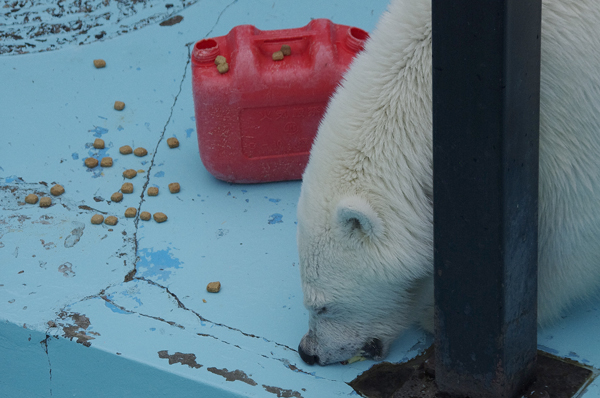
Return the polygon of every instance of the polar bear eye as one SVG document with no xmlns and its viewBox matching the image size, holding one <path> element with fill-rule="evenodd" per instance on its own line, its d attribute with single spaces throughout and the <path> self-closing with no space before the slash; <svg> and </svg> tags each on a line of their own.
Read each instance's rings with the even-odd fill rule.
<svg viewBox="0 0 600 398">
<path fill-rule="evenodd" d="M 327 307 L 321 307 L 317 309 L 316 312 L 317 315 L 322 315 L 326 313 L 327 313 L 328 310 Z"/>
</svg>

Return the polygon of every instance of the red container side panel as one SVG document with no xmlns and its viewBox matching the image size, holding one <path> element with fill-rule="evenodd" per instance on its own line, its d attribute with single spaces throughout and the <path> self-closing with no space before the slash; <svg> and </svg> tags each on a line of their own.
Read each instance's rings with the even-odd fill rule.
<svg viewBox="0 0 600 398">
<path fill-rule="evenodd" d="M 199 149 L 202 162 L 210 173 L 221 180 L 240 183 L 252 183 L 300 179 L 308 160 L 310 149 L 328 102 L 355 55 L 361 50 L 369 35 L 360 29 L 335 24 L 325 19 L 316 19 L 303 28 L 268 31 L 262 31 L 250 25 L 236 26 L 225 36 L 201 40 L 195 44 L 192 55 L 193 90 Z M 273 60 L 273 53 L 281 50 L 283 44 L 291 47 L 291 54 L 284 56 L 282 60 Z M 227 63 L 226 72 L 218 70 L 215 60 L 218 56 L 225 57 Z"/>
</svg>

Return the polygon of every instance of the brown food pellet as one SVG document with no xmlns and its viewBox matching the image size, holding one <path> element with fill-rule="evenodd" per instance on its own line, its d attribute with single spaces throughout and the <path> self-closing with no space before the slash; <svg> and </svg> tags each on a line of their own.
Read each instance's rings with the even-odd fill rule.
<svg viewBox="0 0 600 398">
<path fill-rule="evenodd" d="M 25 197 L 25 202 L 29 204 L 36 204 L 38 201 L 38 196 L 34 194 L 30 194 Z"/>
<path fill-rule="evenodd" d="M 281 51 L 284 56 L 288 56 L 291 55 L 291 47 L 288 45 L 282 45 L 281 47 Z"/>
<path fill-rule="evenodd" d="M 56 184 L 50 189 L 50 193 L 54 196 L 58 196 L 64 193 L 65 191 L 64 187 L 58 184 Z"/>
<path fill-rule="evenodd" d="M 279 61 L 284 59 L 284 55 L 282 51 L 277 51 L 272 54 L 272 59 L 275 61 Z"/>
<path fill-rule="evenodd" d="M 220 55 L 216 57 L 214 62 L 215 62 L 216 65 L 218 65 L 226 63 L 227 61 L 225 57 L 221 55 Z"/>
<path fill-rule="evenodd" d="M 124 193 L 129 194 L 133 192 L 133 184 L 131 183 L 124 183 L 121 188 L 121 192 Z"/>
<path fill-rule="evenodd" d="M 124 217 L 130 218 L 135 217 L 137 213 L 137 209 L 133 207 L 130 207 L 126 209 L 124 215 L 126 216 Z"/>
<path fill-rule="evenodd" d="M 157 187 L 149 187 L 147 191 L 149 196 L 157 196 L 159 192 L 159 188 Z"/>
<path fill-rule="evenodd" d="M 224 74 L 224 73 L 228 72 L 229 68 L 229 67 L 228 63 L 225 63 L 217 65 L 217 69 L 220 74 Z"/>
<path fill-rule="evenodd" d="M 117 224 L 118 220 L 119 219 L 115 216 L 108 216 L 104 221 L 105 224 L 114 226 L 115 225 Z"/>
<path fill-rule="evenodd" d="M 39 201 L 39 206 L 42 207 L 50 207 L 52 203 L 52 201 L 50 197 L 42 197 Z"/>
<path fill-rule="evenodd" d="M 147 155 L 147 153 L 148 153 L 146 149 L 141 147 L 138 147 L 133 151 L 134 155 L 139 156 L 137 157 L 142 157 Z"/>
<path fill-rule="evenodd" d="M 100 214 L 96 214 L 92 216 L 91 221 L 92 224 L 102 224 L 103 220 L 104 222 L 104 217 Z"/>
<path fill-rule="evenodd" d="M 168 186 L 170 192 L 172 193 L 176 193 L 180 192 L 180 184 L 176 182 L 174 183 L 170 183 Z"/>
<path fill-rule="evenodd" d="M 133 150 L 130 145 L 126 145 L 121 147 L 120 146 L 119 151 L 120 153 L 125 155 L 130 154 L 134 151 Z"/>
<path fill-rule="evenodd" d="M 98 164 L 98 160 L 94 158 L 90 157 L 88 158 L 86 158 L 84 162 L 87 167 L 89 168 L 93 168 L 97 166 Z"/>
<path fill-rule="evenodd" d="M 167 220 L 167 216 L 164 213 L 160 212 L 156 212 L 158 213 L 154 213 L 153 217 L 156 222 L 161 223 L 166 221 Z"/>
<path fill-rule="evenodd" d="M 103 68 L 107 65 L 106 64 L 105 60 L 101 59 L 96 59 L 92 61 L 94 62 L 93 63 L 96 68 Z"/>
<path fill-rule="evenodd" d="M 100 163 L 101 167 L 112 167 L 113 165 L 113 159 L 110 157 L 106 157 L 102 158 Z"/>
<path fill-rule="evenodd" d="M 130 179 L 134 178 L 137 174 L 137 171 L 133 169 L 128 169 L 124 171 L 123 174 L 124 177 Z"/>
<path fill-rule="evenodd" d="M 148 211 L 144 211 L 140 213 L 140 219 L 146 221 L 150 220 L 152 216 L 151 213 L 147 212 Z"/>
<path fill-rule="evenodd" d="M 94 141 L 93 146 L 94 148 L 99 149 L 103 149 L 105 148 L 105 144 L 104 140 L 100 139 L 101 138 L 96 138 Z"/>
<path fill-rule="evenodd" d="M 125 105 L 125 103 L 121 101 L 115 101 L 114 105 L 114 109 L 120 111 L 124 109 Z"/>
<path fill-rule="evenodd" d="M 111 201 L 115 202 L 119 202 L 122 201 L 123 197 L 123 194 L 119 192 L 116 192 L 111 195 Z M 131 185 L 131 189 L 133 190 L 133 185 Z"/>
<path fill-rule="evenodd" d="M 207 288 L 206 288 L 208 292 L 213 293 L 217 293 L 220 291 L 221 285 L 219 281 L 215 281 L 217 282 L 212 282 L 208 283 Z"/>
<path fill-rule="evenodd" d="M 170 148 L 175 148 L 179 146 L 179 142 L 177 138 L 173 137 L 167 139 L 167 143 Z"/>
</svg>

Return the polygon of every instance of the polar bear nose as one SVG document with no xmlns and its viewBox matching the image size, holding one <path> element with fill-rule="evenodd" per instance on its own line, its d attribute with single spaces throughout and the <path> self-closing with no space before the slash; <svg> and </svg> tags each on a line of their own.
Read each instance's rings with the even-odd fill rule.
<svg viewBox="0 0 600 398">
<path fill-rule="evenodd" d="M 298 348 L 298 352 L 302 360 L 309 365 L 312 365 L 319 362 L 319 357 L 316 355 L 311 355 L 305 352 L 301 344 L 300 344 Z"/>
</svg>

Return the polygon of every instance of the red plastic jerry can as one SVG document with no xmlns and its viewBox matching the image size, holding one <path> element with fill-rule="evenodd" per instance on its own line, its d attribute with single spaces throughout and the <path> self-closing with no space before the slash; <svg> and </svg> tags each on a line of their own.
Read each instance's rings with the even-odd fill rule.
<svg viewBox="0 0 600 398">
<path fill-rule="evenodd" d="M 193 91 L 199 149 L 202 162 L 210 173 L 218 179 L 239 183 L 252 183 L 300 179 L 307 163 L 312 143 L 329 100 L 355 55 L 361 51 L 369 33 L 358 28 L 335 24 L 326 19 L 315 19 L 305 27 L 294 29 L 262 31 L 251 25 L 236 26 L 225 36 L 201 40 L 196 43 L 192 53 Z"/>
</svg>

